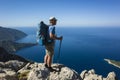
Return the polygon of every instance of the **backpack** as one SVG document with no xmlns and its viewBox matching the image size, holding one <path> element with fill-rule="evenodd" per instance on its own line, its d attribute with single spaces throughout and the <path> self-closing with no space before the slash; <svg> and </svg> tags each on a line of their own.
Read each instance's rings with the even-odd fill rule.
<svg viewBox="0 0 120 80">
<path fill-rule="evenodd" d="M 48 31 L 49 27 L 50 26 L 46 25 L 43 21 L 41 21 L 38 28 L 37 33 L 37 43 L 43 46 L 43 45 L 47 44 L 48 40 L 47 42 L 47 39 L 49 35 Z"/>
</svg>

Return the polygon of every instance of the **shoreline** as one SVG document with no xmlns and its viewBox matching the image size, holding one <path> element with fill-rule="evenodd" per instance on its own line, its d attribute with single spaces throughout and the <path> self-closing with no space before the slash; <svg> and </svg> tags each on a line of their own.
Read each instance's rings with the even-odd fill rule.
<svg viewBox="0 0 120 80">
<path fill-rule="evenodd" d="M 112 61 L 114 60 L 107 59 L 103 59 L 107 62 L 109 63 L 107 64 L 110 64 L 118 68 L 120 68 L 120 66 L 116 64 L 113 62 Z M 117 62 L 116 60 L 115 62 Z"/>
</svg>

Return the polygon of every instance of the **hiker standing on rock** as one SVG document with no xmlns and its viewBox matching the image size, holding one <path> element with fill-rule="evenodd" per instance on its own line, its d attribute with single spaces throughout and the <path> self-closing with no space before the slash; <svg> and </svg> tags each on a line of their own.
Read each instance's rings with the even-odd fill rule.
<svg viewBox="0 0 120 80">
<path fill-rule="evenodd" d="M 50 23 L 49 29 L 48 30 L 49 36 L 49 40 L 51 43 L 50 44 L 46 44 L 45 46 L 46 52 L 46 54 L 44 58 L 45 67 L 47 67 L 51 72 L 53 70 L 51 66 L 52 62 L 52 60 L 54 53 L 55 40 L 62 40 L 63 39 L 62 35 L 61 37 L 57 37 L 55 34 L 55 26 L 57 22 L 57 19 L 54 17 L 50 17 L 49 21 Z"/>
</svg>

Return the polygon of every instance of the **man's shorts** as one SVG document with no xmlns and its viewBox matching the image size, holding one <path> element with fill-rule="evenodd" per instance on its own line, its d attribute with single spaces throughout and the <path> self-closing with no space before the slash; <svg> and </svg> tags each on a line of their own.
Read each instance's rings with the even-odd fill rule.
<svg viewBox="0 0 120 80">
<path fill-rule="evenodd" d="M 54 52 L 54 44 L 56 43 L 53 43 L 45 45 L 46 53 L 47 54 L 50 56 L 53 56 Z"/>
</svg>

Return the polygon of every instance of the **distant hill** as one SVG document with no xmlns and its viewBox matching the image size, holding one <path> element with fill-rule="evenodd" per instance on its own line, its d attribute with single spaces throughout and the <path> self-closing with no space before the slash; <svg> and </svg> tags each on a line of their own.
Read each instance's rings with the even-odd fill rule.
<svg viewBox="0 0 120 80">
<path fill-rule="evenodd" d="M 0 47 L 4 48 L 8 53 L 14 53 L 18 50 L 22 49 L 23 48 L 30 47 L 36 45 L 36 43 L 19 43 L 15 42 L 15 41 L 23 38 L 27 36 L 27 34 L 21 31 L 15 29 L 9 28 L 0 27 Z"/>
<path fill-rule="evenodd" d="M 120 61 L 113 60 L 109 59 L 103 59 L 106 61 L 110 64 L 119 68 L 120 68 Z"/>
<path fill-rule="evenodd" d="M 11 60 L 17 60 L 25 62 L 29 62 L 27 60 L 15 54 L 9 54 L 4 48 L 0 47 L 0 61 L 5 62 Z"/>
<path fill-rule="evenodd" d="M 36 43 L 19 43 L 12 41 L 7 41 L 9 40 L 5 41 L 0 41 L 0 47 L 2 47 L 9 53 L 14 53 L 19 50 L 23 48 L 31 47 L 37 45 Z"/>
<path fill-rule="evenodd" d="M 27 36 L 27 34 L 21 31 L 15 29 L 9 28 L 5 28 L 0 26 L 0 40 L 9 40 L 13 41 L 18 40 L 22 38 Z"/>
</svg>

